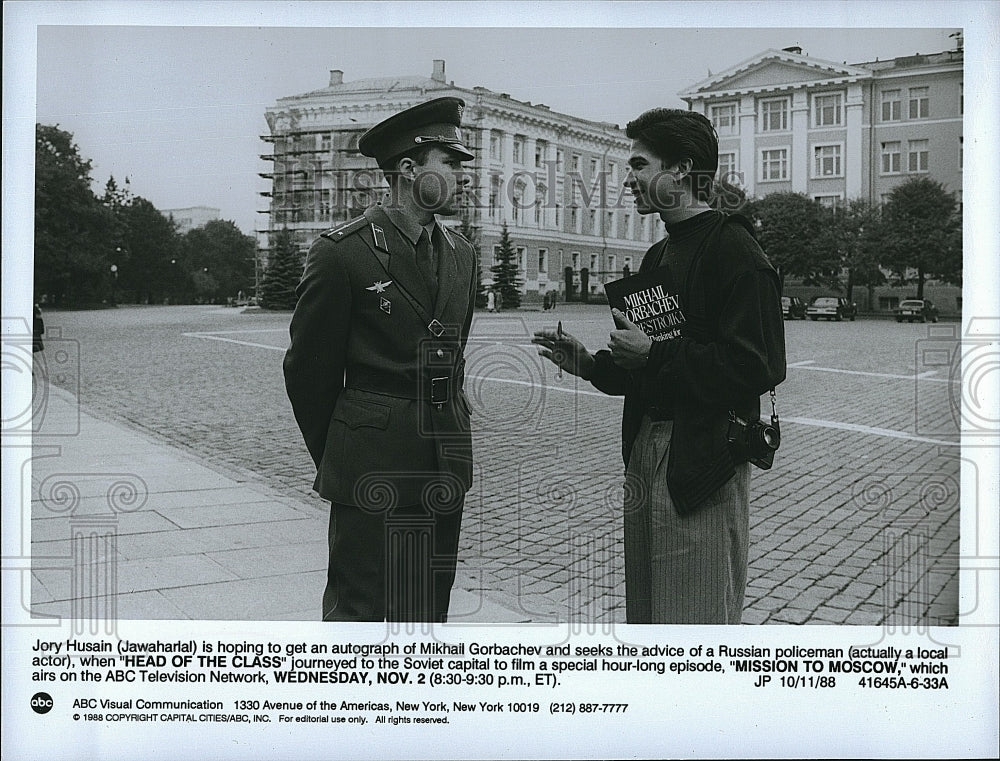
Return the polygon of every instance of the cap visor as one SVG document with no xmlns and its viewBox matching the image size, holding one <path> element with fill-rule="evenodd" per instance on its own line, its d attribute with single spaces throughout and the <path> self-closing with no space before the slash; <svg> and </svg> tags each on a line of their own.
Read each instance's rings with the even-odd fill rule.
<svg viewBox="0 0 1000 761">
<path fill-rule="evenodd" d="M 459 143 L 444 143 L 442 146 L 461 156 L 464 161 L 472 160 L 476 158 L 475 154 L 463 145 Z"/>
</svg>

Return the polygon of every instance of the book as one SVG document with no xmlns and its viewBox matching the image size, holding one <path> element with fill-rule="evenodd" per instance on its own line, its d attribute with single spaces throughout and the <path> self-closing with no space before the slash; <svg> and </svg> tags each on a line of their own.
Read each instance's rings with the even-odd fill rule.
<svg viewBox="0 0 1000 761">
<path fill-rule="evenodd" d="M 648 272 L 640 273 L 607 283 L 604 287 L 610 307 L 619 309 L 629 320 L 637 325 L 654 341 L 669 340 L 678 337 L 686 321 L 677 291 L 672 285 L 669 267 L 660 267 Z"/>
</svg>

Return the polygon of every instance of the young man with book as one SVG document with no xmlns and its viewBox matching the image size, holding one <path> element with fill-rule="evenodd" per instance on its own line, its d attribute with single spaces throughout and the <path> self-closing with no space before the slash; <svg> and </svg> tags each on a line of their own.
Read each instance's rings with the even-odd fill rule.
<svg viewBox="0 0 1000 761">
<path fill-rule="evenodd" d="M 307 448 L 317 469 L 314 489 L 332 504 L 328 532 L 329 564 L 322 611 L 324 621 L 397 621 L 446 622 L 455 574 L 464 500 L 472 479 L 470 407 L 464 393 L 464 352 L 472 320 L 476 287 L 476 254 L 468 240 L 441 225 L 437 217 L 457 214 L 466 182 L 461 164 L 476 157 L 463 143 L 460 129 L 464 100 L 444 97 L 413 106 L 378 123 L 360 137 L 358 150 L 377 161 L 391 190 L 384 204 L 369 207 L 362 216 L 321 234 L 309 250 L 290 327 L 291 341 L 283 365 L 287 393 Z"/>
<path fill-rule="evenodd" d="M 760 418 L 760 396 L 785 379 L 785 354 L 779 278 L 752 235 L 752 224 L 739 214 L 727 215 L 711 207 L 718 160 L 718 140 L 712 124 L 700 113 L 674 109 L 652 109 L 628 124 L 626 132 L 632 143 L 625 184 L 640 214 L 659 214 L 669 235 L 646 251 L 633 287 L 625 279 L 621 307 L 612 311 L 616 326 L 606 349 L 593 354 L 567 332 L 539 331 L 534 338 L 540 354 L 610 395 L 625 395 L 621 447 L 626 468 L 625 513 L 626 618 L 629 623 L 739 624 L 747 576 L 749 489 L 749 457 L 733 441 L 733 418 L 751 424 Z"/>
</svg>

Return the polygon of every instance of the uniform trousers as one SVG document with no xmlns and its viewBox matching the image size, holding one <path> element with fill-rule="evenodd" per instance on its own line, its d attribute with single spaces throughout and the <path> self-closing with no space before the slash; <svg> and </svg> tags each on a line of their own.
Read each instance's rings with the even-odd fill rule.
<svg viewBox="0 0 1000 761">
<path fill-rule="evenodd" d="M 332 503 L 328 534 L 329 556 L 327 584 L 323 595 L 323 621 L 412 621 L 446 623 L 451 591 L 455 579 L 464 496 L 444 508 L 439 505 L 416 505 L 377 509 Z"/>
<path fill-rule="evenodd" d="M 628 623 L 699 624 L 739 624 L 741 619 L 746 584 L 749 531 L 749 463 L 736 465 L 736 474 L 692 514 L 682 516 L 677 513 L 667 488 L 666 473 L 673 421 L 655 421 L 645 415 L 632 450 L 626 474 L 624 524 L 626 593 L 626 618 Z"/>
</svg>

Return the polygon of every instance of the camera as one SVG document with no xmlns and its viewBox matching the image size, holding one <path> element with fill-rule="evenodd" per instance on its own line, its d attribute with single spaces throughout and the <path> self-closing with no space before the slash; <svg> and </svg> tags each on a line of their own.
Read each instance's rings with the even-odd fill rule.
<svg viewBox="0 0 1000 761">
<path fill-rule="evenodd" d="M 749 423 L 730 411 L 727 437 L 732 455 L 737 462 L 748 461 L 760 469 L 768 470 L 772 467 L 775 451 L 780 447 L 780 429 L 777 415 L 772 415 L 770 424 L 758 419 Z"/>
</svg>

